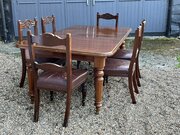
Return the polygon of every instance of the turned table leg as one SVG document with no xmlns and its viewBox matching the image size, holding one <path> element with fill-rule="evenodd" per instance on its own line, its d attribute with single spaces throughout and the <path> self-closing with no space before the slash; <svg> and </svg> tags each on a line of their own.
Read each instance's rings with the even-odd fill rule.
<svg viewBox="0 0 180 135">
<path fill-rule="evenodd" d="M 105 59 L 107 58 L 103 57 L 97 57 L 96 59 L 95 57 L 94 64 L 94 77 L 95 93 L 95 102 L 96 110 L 96 114 L 99 114 L 100 109 L 102 105 L 102 101 L 103 87 L 103 81 L 104 71 L 103 71 L 105 64 Z"/>
</svg>

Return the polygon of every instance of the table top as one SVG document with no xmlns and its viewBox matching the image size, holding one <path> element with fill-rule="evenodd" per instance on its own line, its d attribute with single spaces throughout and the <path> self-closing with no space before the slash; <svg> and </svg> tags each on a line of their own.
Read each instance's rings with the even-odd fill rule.
<svg viewBox="0 0 180 135">
<path fill-rule="evenodd" d="M 123 42 L 128 36 L 131 31 L 131 28 L 119 28 L 118 30 L 113 27 L 114 28 L 108 27 L 102 27 L 98 28 L 94 26 L 73 26 L 60 31 L 57 31 L 55 34 L 62 37 L 67 33 L 71 33 L 72 37 L 72 53 L 74 54 L 78 54 L 92 56 L 112 56 L 119 48 Z M 57 49 L 59 48 L 57 47 L 53 47 Z"/>
<path fill-rule="evenodd" d="M 118 29 L 117 29 L 110 27 L 102 27 L 98 28 L 95 26 L 73 26 L 56 32 L 55 34 L 63 38 L 64 37 L 65 37 L 67 33 L 71 33 L 72 37 L 72 54 L 84 55 L 89 56 L 107 56 L 105 57 L 111 56 L 117 51 L 123 42 L 128 36 L 131 31 L 131 28 L 127 28 L 121 27 Z M 65 52 L 65 49 L 60 46 L 54 46 L 50 48 L 52 49 L 51 50 L 55 52 Z M 27 46 L 25 42 L 25 44 L 18 44 L 17 42 L 17 47 L 21 48 L 25 48 Z M 48 46 L 47 49 L 48 51 Z"/>
</svg>

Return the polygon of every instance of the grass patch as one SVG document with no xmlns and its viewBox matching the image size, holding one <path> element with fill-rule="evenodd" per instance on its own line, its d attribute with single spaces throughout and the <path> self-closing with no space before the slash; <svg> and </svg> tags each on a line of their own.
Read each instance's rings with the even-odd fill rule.
<svg viewBox="0 0 180 135">
<path fill-rule="evenodd" d="M 164 50 L 167 49 L 165 50 L 176 48 L 179 46 L 180 42 L 180 40 L 179 40 L 175 38 L 165 38 L 149 39 L 145 38 L 143 41 L 142 49 L 149 50 L 155 50 L 160 49 Z"/>
<path fill-rule="evenodd" d="M 141 49 L 143 51 L 148 51 L 152 52 L 156 54 L 167 56 L 168 55 L 174 57 L 180 56 L 180 40 L 176 38 L 165 38 L 167 37 L 161 38 L 148 38 L 144 37 Z M 132 48 L 133 43 L 134 39 L 135 38 L 131 38 L 126 40 L 126 47 L 127 49 Z"/>
<path fill-rule="evenodd" d="M 180 54 L 177 58 L 177 60 L 179 63 L 177 65 L 178 68 L 180 68 Z"/>
</svg>

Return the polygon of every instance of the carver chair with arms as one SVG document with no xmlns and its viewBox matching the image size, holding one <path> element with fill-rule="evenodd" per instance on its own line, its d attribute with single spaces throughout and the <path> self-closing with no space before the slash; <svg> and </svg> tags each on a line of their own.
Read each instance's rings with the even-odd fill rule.
<svg viewBox="0 0 180 135">
<path fill-rule="evenodd" d="M 31 67 L 29 53 L 27 46 L 28 48 L 28 43 L 27 39 L 24 38 L 23 32 L 27 33 L 27 30 L 32 29 L 34 29 L 34 35 L 38 35 L 38 26 L 37 28 L 38 23 L 37 19 L 32 20 L 28 19 L 30 20 L 23 20 L 25 21 L 19 20 L 18 21 L 18 41 L 16 45 L 18 47 L 20 47 L 22 62 L 22 71 L 20 83 L 20 87 L 23 87 L 24 85 L 24 83 L 26 75 L 26 69 L 28 72 L 28 81 L 31 81 L 30 77 L 31 78 L 32 77 L 31 74 Z M 30 89 L 32 89 L 33 86 L 30 85 L 29 88 Z M 31 84 L 33 83 L 29 82 L 29 84 Z M 30 95 L 32 94 L 30 93 L 29 93 Z"/>
<path fill-rule="evenodd" d="M 34 81 L 35 100 L 34 115 L 34 121 L 37 122 L 39 117 L 40 92 L 40 90 L 47 90 L 51 92 L 54 91 L 67 93 L 66 100 L 66 105 L 64 121 L 63 126 L 66 127 L 68 126 L 68 121 L 70 113 L 70 108 L 72 92 L 79 87 L 82 86 L 82 105 L 85 105 L 86 89 L 85 84 L 88 74 L 86 70 L 82 70 L 78 69 L 74 70 L 72 68 L 72 56 L 71 49 L 72 43 L 71 34 L 67 34 L 65 38 L 62 38 L 58 36 L 51 33 L 45 33 L 38 37 L 33 35 L 32 35 L 30 31 L 28 31 L 28 40 L 29 50 L 31 61 L 33 71 Z M 57 64 L 49 62 L 42 63 L 38 63 L 35 58 L 43 57 L 42 52 L 47 53 L 45 52 L 51 51 L 51 50 L 53 46 L 60 46 L 64 48 L 65 48 L 64 52 L 66 59 L 66 64 L 65 66 L 61 66 Z M 50 58 L 55 56 L 49 55 L 49 59 Z M 41 54 L 36 52 L 41 51 Z"/>
<path fill-rule="evenodd" d="M 140 47 L 139 49 L 139 44 L 141 44 L 142 31 L 142 27 L 140 26 L 139 26 L 136 31 L 135 34 L 135 38 L 133 47 L 133 51 L 131 60 L 118 59 L 112 58 L 107 58 L 106 63 L 104 70 L 104 77 L 106 78 L 107 76 L 122 77 L 127 77 L 128 79 L 128 84 L 129 90 L 131 97 L 133 105 L 134 104 L 136 104 L 135 96 L 134 95 L 134 90 L 137 93 L 139 93 L 137 85 L 137 80 L 140 78 L 137 78 L 136 73 L 136 68 L 137 60 L 139 53 Z"/>
</svg>

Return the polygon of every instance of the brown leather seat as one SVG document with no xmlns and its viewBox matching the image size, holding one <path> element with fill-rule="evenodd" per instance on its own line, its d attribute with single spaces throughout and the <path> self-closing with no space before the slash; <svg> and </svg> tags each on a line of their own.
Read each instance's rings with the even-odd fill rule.
<svg viewBox="0 0 180 135">
<path fill-rule="evenodd" d="M 104 69 L 105 75 L 115 76 L 119 76 L 119 74 L 124 77 L 128 77 L 128 73 L 130 62 L 129 60 L 118 60 L 111 58 L 107 58 L 106 63 L 106 65 Z"/>
<path fill-rule="evenodd" d="M 86 90 L 85 83 L 87 79 L 88 73 L 86 70 L 79 70 L 81 69 L 76 70 L 72 70 L 72 56 L 71 49 L 72 43 L 71 34 L 67 34 L 65 38 L 62 38 L 58 36 L 51 33 L 45 33 L 41 35 L 43 36 L 36 36 L 32 35 L 30 31 L 28 31 L 28 44 L 31 63 L 33 71 L 32 74 L 34 82 L 35 101 L 34 114 L 34 121 L 37 122 L 39 118 L 39 114 L 40 94 L 40 90 L 49 90 L 51 95 L 51 100 L 53 100 L 53 91 L 62 92 L 68 93 L 67 94 L 66 99 L 66 108 L 63 126 L 66 127 L 68 126 L 68 121 L 70 113 L 70 108 L 72 92 L 74 90 L 80 86 L 82 86 L 82 105 L 85 105 Z M 51 62 L 39 62 L 38 63 L 37 58 L 41 58 L 46 57 L 50 58 L 54 58 L 52 46 L 61 46 L 65 48 L 66 65 L 64 66 L 59 65 Z M 44 51 L 46 55 L 43 54 Z M 47 52 L 51 52 L 47 54 Z M 41 53 L 37 52 L 40 51 Z"/>
<path fill-rule="evenodd" d="M 53 87 L 53 90 L 60 91 L 60 90 L 65 91 L 66 91 L 67 85 L 66 80 L 67 82 L 67 76 L 65 72 L 65 70 L 61 70 L 63 71 L 61 72 L 45 71 L 38 75 L 39 77 L 39 79 L 37 81 L 37 87 L 40 89 L 47 89 L 51 90 Z M 78 69 L 80 70 L 72 70 L 72 89 L 75 89 L 87 79 L 87 72 L 86 70 L 82 70 Z"/>
<path fill-rule="evenodd" d="M 132 49 L 128 50 L 129 49 L 120 49 L 110 58 L 122 59 L 131 60 L 133 51 Z M 139 67 L 139 60 L 137 59 L 136 69 L 138 70 L 136 70 L 137 74 L 136 73 L 137 77 L 141 78 Z M 141 43 L 143 39 L 144 30 L 144 27 L 146 22 L 144 19 L 141 23 L 142 28 L 142 32 Z M 140 81 L 138 81 L 138 86 L 141 86 Z M 141 45 L 140 48 L 141 50 Z"/>
<path fill-rule="evenodd" d="M 130 60 L 132 57 L 132 50 L 123 49 L 119 49 L 111 58 L 123 59 Z"/>
<path fill-rule="evenodd" d="M 135 38 L 131 60 L 127 60 L 112 58 L 107 58 L 104 70 L 104 76 L 105 78 L 109 76 L 120 77 L 128 77 L 128 82 L 129 90 L 131 95 L 132 103 L 135 104 L 136 102 L 134 94 L 134 90 L 137 93 L 139 93 L 137 85 L 137 82 L 139 78 L 137 78 L 136 73 L 136 68 L 137 60 L 139 53 L 139 44 L 141 44 L 142 28 L 143 27 L 139 26 L 136 31 L 135 36 Z"/>
</svg>

